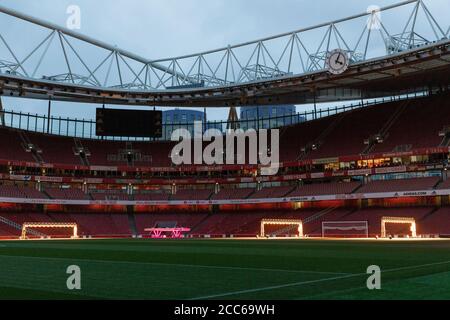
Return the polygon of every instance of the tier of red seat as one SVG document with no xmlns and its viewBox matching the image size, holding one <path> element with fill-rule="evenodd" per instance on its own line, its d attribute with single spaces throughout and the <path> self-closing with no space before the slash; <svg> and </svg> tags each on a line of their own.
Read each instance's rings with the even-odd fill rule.
<svg viewBox="0 0 450 320">
<path fill-rule="evenodd" d="M 420 191 L 436 189 L 450 189 L 450 180 L 446 180 L 440 184 L 440 177 L 427 177 L 420 178 L 385 180 L 377 180 L 364 184 L 357 182 L 330 182 L 307 184 L 297 187 L 293 186 L 269 187 L 265 187 L 257 191 L 252 188 L 224 188 L 215 195 L 212 189 L 179 189 L 175 194 L 171 195 L 167 192 L 159 191 L 147 191 L 129 195 L 125 192 L 120 190 L 106 190 L 92 191 L 87 194 L 80 189 L 74 188 L 46 188 L 44 193 L 29 187 L 21 187 L 14 185 L 0 185 L 0 197 L 13 198 L 45 199 L 47 198 L 69 200 L 130 201 L 173 201 L 220 200 L 253 199 L 296 197 L 331 195 L 337 195 L 357 193 L 373 193 L 415 191 Z"/>
<path fill-rule="evenodd" d="M 315 159 L 335 157 L 343 155 L 354 155 L 361 154 L 367 146 L 364 143 L 365 140 L 374 135 L 378 134 L 384 125 L 399 107 L 401 102 L 374 106 L 359 110 L 352 111 L 342 115 L 335 120 L 334 127 L 323 137 L 322 141 L 318 141 L 318 148 L 307 155 L 307 159 Z"/>
<path fill-rule="evenodd" d="M 175 201 L 190 200 L 209 200 L 213 192 L 212 190 L 208 189 L 182 189 L 175 192 L 177 193 L 171 196 L 171 200 Z"/>
<path fill-rule="evenodd" d="M 267 187 L 257 191 L 248 198 L 252 199 L 277 198 L 282 198 L 286 196 L 293 190 L 293 186 L 284 186 L 282 187 Z"/>
<path fill-rule="evenodd" d="M 396 180 L 383 180 L 373 181 L 361 187 L 357 192 L 360 193 L 377 193 L 388 192 L 411 191 L 417 191 L 430 190 L 434 188 L 439 183 L 440 179 L 439 177 L 428 177 L 426 178 L 400 179 Z"/>
<path fill-rule="evenodd" d="M 63 189 L 59 188 L 49 188 L 45 190 L 48 195 L 53 199 L 59 199 L 78 200 L 90 200 L 90 197 L 80 189 L 74 188 Z"/>
<path fill-rule="evenodd" d="M 43 199 L 48 198 L 42 193 L 35 189 L 28 187 L 21 187 L 14 185 L 1 185 L 0 188 L 0 197 L 9 198 L 18 198 L 39 199 Z"/>
<path fill-rule="evenodd" d="M 376 146 L 373 151 L 374 153 L 395 151 L 398 147 L 401 150 L 416 149 L 439 146 L 444 139 L 438 135 L 444 128 L 450 126 L 450 100 L 448 96 L 438 97 L 428 99 L 421 99 L 409 102 L 404 110 L 389 130 L 388 135 L 383 143 Z"/>
<path fill-rule="evenodd" d="M 211 198 L 211 200 L 220 200 L 241 199 L 247 199 L 255 190 L 251 188 L 225 188 L 220 190 L 217 194 L 214 194 Z"/>
<path fill-rule="evenodd" d="M 139 201 L 168 201 L 170 197 L 170 194 L 165 192 L 146 192 L 144 193 L 139 193 L 134 195 L 134 200 Z"/>
<path fill-rule="evenodd" d="M 437 209 L 430 207 L 417 207 L 415 208 L 383 208 L 353 209 L 349 208 L 329 209 L 306 209 L 278 212 L 240 212 L 211 214 L 205 213 L 180 213 L 176 214 L 150 213 L 136 213 L 134 216 L 137 233 L 141 235 L 148 235 L 145 229 L 168 223 L 175 226 L 192 228 L 191 235 L 202 235 L 220 236 L 224 235 L 247 236 L 258 236 L 262 219 L 295 219 L 304 221 L 303 230 L 305 235 L 313 237 L 322 237 L 322 222 L 339 221 L 357 222 L 368 221 L 370 237 L 380 236 L 381 230 L 381 218 L 386 217 L 403 217 L 414 218 L 417 224 L 418 235 L 450 235 L 450 206 Z M 26 222 L 73 222 L 78 224 L 79 236 L 109 237 L 114 236 L 131 236 L 132 232 L 127 214 L 117 213 L 1 213 L 0 216 L 21 225 Z M 0 221 L 0 237 L 20 237 L 21 228 L 14 228 Z M 49 236 L 70 236 L 71 230 L 55 229 L 36 229 Z M 388 229 L 388 233 L 407 235 L 410 231 L 408 225 L 402 225 L 398 228 Z"/>
<path fill-rule="evenodd" d="M 116 214 L 98 213 L 51 213 L 47 214 L 43 213 L 1 213 L 0 216 L 8 220 L 16 223 L 20 225 L 27 222 L 48 223 L 54 222 L 55 223 L 76 223 L 78 226 L 78 232 L 79 236 L 131 236 L 131 232 L 128 223 L 128 218 L 126 214 L 114 213 Z M 53 229 L 41 228 L 43 229 L 36 228 L 35 230 L 49 236 L 70 236 L 73 231 L 69 229 L 63 229 L 59 228 Z M 5 237 L 12 234 L 17 237 L 21 235 L 21 230 L 11 227 L 4 223 L 0 223 L 0 237 Z M 5 233 L 2 232 L 5 228 Z"/>
<path fill-rule="evenodd" d="M 312 159 L 361 154 L 365 150 L 371 153 L 387 152 L 439 146 L 443 139 L 438 134 L 446 127 L 450 126 L 450 99 L 446 96 L 436 96 L 406 101 L 393 102 L 366 107 L 312 121 L 283 128 L 280 137 L 280 158 L 283 162 L 296 160 L 300 158 Z M 78 146 L 84 147 L 90 154 L 87 161 L 92 165 L 116 166 L 120 165 L 159 166 L 171 167 L 170 155 L 174 142 L 120 142 L 83 139 L 78 139 Z M 45 162 L 77 165 L 81 164 L 81 158 L 74 153 L 75 140 L 71 138 L 26 132 L 29 141 L 42 151 L 41 156 Z M 0 130 L 0 140 L 9 142 L 7 147 L 0 152 L 0 158 L 8 160 L 36 161 L 30 153 L 25 151 L 22 140 L 17 131 L 4 128 Z M 364 142 L 372 136 L 379 134 L 384 130 L 383 142 L 368 149 Z M 130 163 L 123 157 L 129 151 L 141 155 Z"/>
<path fill-rule="evenodd" d="M 288 195 L 291 197 L 312 196 L 329 195 L 350 194 L 354 192 L 358 188 L 362 185 L 358 182 L 346 182 L 342 183 L 324 183 L 310 184 L 304 185 L 299 187 Z"/>
<path fill-rule="evenodd" d="M 200 223 L 200 222 L 208 217 L 208 214 L 204 213 L 168 214 L 135 214 L 135 219 L 137 232 L 142 235 L 148 235 L 149 233 L 144 231 L 145 229 L 154 227 L 161 223 L 171 222 L 174 226 L 179 227 L 193 228 Z"/>
<path fill-rule="evenodd" d="M 450 228 L 445 227 L 439 228 L 438 232 L 434 233 L 429 227 L 428 229 L 429 223 L 424 221 L 428 220 L 427 215 L 433 212 L 433 208 L 426 207 L 422 208 L 395 208 L 391 209 L 381 208 L 375 208 L 359 210 L 343 218 L 339 219 L 339 221 L 368 221 L 369 233 L 372 236 L 381 236 L 381 221 L 383 217 L 400 217 L 415 218 L 417 225 L 417 230 L 419 235 L 423 234 L 427 235 L 436 234 L 450 234 Z M 402 231 L 408 235 L 410 226 L 406 225 L 401 225 Z"/>
</svg>

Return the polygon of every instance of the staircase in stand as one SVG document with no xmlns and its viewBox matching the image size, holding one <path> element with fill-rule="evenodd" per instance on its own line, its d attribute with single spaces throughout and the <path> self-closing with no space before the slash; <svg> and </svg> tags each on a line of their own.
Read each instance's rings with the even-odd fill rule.
<svg viewBox="0 0 450 320">
<path fill-rule="evenodd" d="M 330 213 L 338 208 L 339 207 L 332 207 L 321 211 L 303 220 L 303 224 L 307 224 L 315 221 L 321 218 Z"/>
<path fill-rule="evenodd" d="M 0 216 L 0 223 L 3 223 L 11 227 L 20 231 L 22 231 L 22 225 L 19 224 Z M 29 233 L 32 235 L 39 237 L 47 237 L 47 235 L 45 234 L 32 229 L 28 229 L 28 233 Z"/>
<path fill-rule="evenodd" d="M 22 141 L 22 147 L 24 148 L 25 152 L 31 153 L 32 156 L 37 163 L 43 163 L 44 161 L 41 155 L 42 151 L 37 146 L 32 143 L 24 131 L 19 131 L 19 136 Z"/>
<path fill-rule="evenodd" d="M 389 138 L 389 132 L 392 127 L 400 117 L 402 115 L 404 111 L 410 103 L 409 99 L 400 103 L 400 105 L 384 125 L 378 133 L 377 136 L 381 137 L 384 141 Z M 368 154 L 373 151 L 373 150 L 378 143 L 376 139 L 371 139 L 368 144 L 367 146 L 362 153 L 363 155 Z"/>
<path fill-rule="evenodd" d="M 135 218 L 133 211 L 133 207 L 132 206 L 128 206 L 127 208 L 128 214 L 128 218 L 129 228 L 133 236 L 138 236 L 138 235 Z"/>
<path fill-rule="evenodd" d="M 83 147 L 81 140 L 77 138 L 74 138 L 74 142 L 75 146 L 74 151 L 75 155 L 79 156 L 80 158 L 81 164 L 85 166 L 89 166 L 90 165 L 89 163 L 88 156 L 91 156 L 90 151 Z M 83 150 L 82 151 L 82 152 L 79 151 Z"/>
<path fill-rule="evenodd" d="M 301 155 L 299 156 L 297 160 L 299 161 L 304 160 L 307 155 L 312 151 L 313 151 L 321 146 L 331 132 L 340 124 L 343 119 L 343 118 L 348 114 L 344 112 L 344 113 L 338 115 L 334 121 L 312 142 L 306 147 L 306 150 L 302 151 Z"/>
</svg>

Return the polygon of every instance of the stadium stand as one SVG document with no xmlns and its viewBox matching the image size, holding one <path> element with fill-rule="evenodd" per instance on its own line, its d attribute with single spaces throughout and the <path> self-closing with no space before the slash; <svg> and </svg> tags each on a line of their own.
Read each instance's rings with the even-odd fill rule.
<svg viewBox="0 0 450 320">
<path fill-rule="evenodd" d="M 418 224 L 418 230 L 419 234 L 431 234 L 428 225 L 422 223 L 422 222 L 426 216 L 433 212 L 434 208 L 424 207 L 422 208 L 418 207 L 413 208 L 392 208 L 394 209 L 378 208 L 362 209 L 339 219 L 342 221 L 368 221 L 369 231 L 370 236 L 380 236 L 381 226 L 381 219 L 384 217 L 410 217 L 414 218 Z M 408 226 L 401 225 L 399 230 L 398 227 L 396 230 L 408 233 Z"/>
<path fill-rule="evenodd" d="M 358 182 L 344 182 L 342 183 L 326 183 L 310 184 L 304 185 L 299 187 L 289 194 L 290 197 L 313 196 L 312 195 L 318 196 L 321 195 L 327 195 L 350 194 L 354 192 L 358 188 L 362 185 Z"/>
<path fill-rule="evenodd" d="M 124 192 L 115 190 L 107 190 L 103 191 L 93 191 L 89 194 L 92 196 L 93 200 L 102 201 L 126 201 L 130 200 L 130 199 L 129 195 Z"/>
<path fill-rule="evenodd" d="M 339 118 L 339 115 L 331 116 L 283 128 L 280 134 L 280 156 L 280 161 L 284 162 L 297 160 L 303 155 L 302 149 L 312 145 L 320 137 L 322 133 L 332 126 L 332 124 L 337 122 Z"/>
<path fill-rule="evenodd" d="M 232 188 L 221 189 L 217 194 L 214 194 L 211 198 L 211 200 L 221 200 L 240 199 L 247 199 L 255 190 L 256 189 L 248 188 L 236 188 L 230 189 Z"/>
<path fill-rule="evenodd" d="M 139 234 L 144 235 L 149 233 L 143 231 L 147 228 L 155 227 L 159 223 L 166 222 L 170 222 L 174 223 L 178 227 L 182 227 L 193 228 L 206 218 L 209 216 L 205 213 L 190 213 L 168 214 L 148 214 L 145 213 L 141 214 L 135 214 L 135 218 L 137 230 Z"/>
<path fill-rule="evenodd" d="M 286 162 L 304 159 L 318 159 L 348 155 L 358 155 L 364 153 L 374 154 L 386 152 L 407 151 L 448 145 L 448 140 L 438 135 L 445 128 L 450 127 L 449 97 L 445 95 L 440 96 L 393 102 L 366 107 L 282 128 L 280 136 L 280 161 Z M 90 165 L 107 166 L 140 166 L 171 167 L 170 152 L 175 143 L 171 142 L 124 142 L 77 139 L 77 143 L 71 138 L 0 128 L 0 139 L 11 141 L 10 147 L 2 152 L 1 158 L 8 160 L 35 162 L 36 160 L 30 152 L 25 152 L 24 143 L 29 141 L 41 150 L 40 157 L 47 163 L 69 164 L 78 165 L 83 164 L 80 158 L 74 151 L 76 145 L 85 149 L 91 154 L 86 158 Z M 365 145 L 366 141 L 378 134 L 382 140 L 372 146 Z M 131 155 L 131 162 L 126 158 L 129 151 Z M 27 138 L 20 138 L 24 132 Z"/>
<path fill-rule="evenodd" d="M 236 177 L 245 171 L 237 170 L 228 176 L 226 171 L 200 174 L 204 178 L 229 179 L 231 184 L 220 184 L 220 191 L 215 195 L 212 187 L 193 182 L 176 184 L 177 191 L 172 196 L 169 186 L 140 184 L 146 179 L 179 179 L 183 181 L 199 178 L 197 172 L 177 170 L 165 172 L 159 167 L 172 167 L 169 155 L 173 142 L 132 142 L 102 141 L 55 136 L 0 128 L 0 138 L 11 143 L 0 154 L 0 160 L 28 162 L 30 172 L 24 171 L 23 164 L 12 166 L 8 163 L 2 165 L 4 185 L 0 185 L 0 197 L 29 199 L 78 200 L 108 200 L 113 204 L 103 205 L 96 203 L 75 209 L 61 205 L 61 213 L 48 213 L 45 205 L 25 207 L 16 212 L 6 203 L 0 210 L 0 237 L 18 236 L 21 230 L 1 221 L 1 217 L 19 225 L 25 222 L 77 222 L 80 227 L 80 236 L 130 236 L 135 233 L 146 236 L 144 229 L 166 222 L 175 222 L 177 226 L 193 228 L 191 235 L 231 235 L 254 236 L 259 233 L 261 219 L 300 219 L 304 221 L 304 234 L 311 236 L 321 236 L 322 221 L 368 221 L 371 235 L 379 235 L 381 216 L 415 217 L 419 226 L 419 234 L 450 234 L 448 196 L 437 199 L 413 199 L 414 204 L 407 208 L 400 200 L 395 208 L 370 200 L 363 207 L 347 202 L 364 194 L 388 192 L 400 192 L 450 189 L 450 180 L 441 181 L 448 158 L 448 152 L 450 119 L 448 96 L 433 97 L 392 102 L 361 108 L 319 119 L 281 128 L 280 161 L 301 161 L 307 163 L 300 167 L 290 167 L 278 175 L 292 175 L 297 178 L 275 180 L 279 187 L 267 187 L 271 182 L 262 182 L 260 189 L 255 187 L 256 182 L 238 183 Z M 171 205 L 153 206 L 140 203 L 135 206 L 115 205 L 114 201 L 190 201 L 258 199 L 317 196 L 322 195 L 336 196 L 342 200 L 338 206 L 331 199 L 325 205 L 306 202 L 298 204 L 299 208 L 292 203 L 282 203 L 272 208 L 262 201 L 260 206 L 251 203 L 241 207 L 232 203 L 221 205 Z M 357 163 L 336 158 L 350 158 L 359 154 L 362 159 L 391 158 L 390 167 L 368 175 L 365 170 L 344 176 L 342 168 L 353 169 Z M 49 188 L 31 179 L 33 175 L 43 175 L 50 181 L 61 181 L 59 174 L 69 181 L 64 186 L 74 184 L 69 188 L 62 188 L 55 182 Z M 105 176 L 111 179 L 103 183 L 88 184 L 88 194 L 78 188 L 85 178 L 101 178 Z M 87 164 L 94 167 L 79 171 L 77 167 L 69 170 L 53 168 L 52 164 L 73 165 Z M 118 167 L 143 166 L 153 170 L 121 172 Z M 433 158 L 428 151 L 421 153 L 420 149 L 442 147 L 441 153 Z M 85 160 L 75 153 L 77 147 L 90 152 Z M 10 185 L 9 174 L 28 186 Z M 108 166 L 114 172 L 109 176 L 94 166 Z M 136 182 L 134 194 L 127 194 L 129 180 Z M 65 230 L 48 230 L 49 235 L 68 235 Z M 430 177 L 417 178 L 419 172 L 431 171 Z M 415 178 L 395 179 L 398 168 L 402 178 L 409 175 Z M 406 155 L 389 156 L 393 152 L 407 151 Z M 33 145 L 33 152 L 25 152 L 27 146 Z M 248 170 L 246 177 L 253 177 L 255 172 Z M 374 136 L 381 139 L 370 145 Z M 328 157 L 333 166 L 326 167 Z M 359 168 L 371 168 L 363 164 L 358 164 Z M 36 165 L 41 162 L 45 164 L 43 169 Z M 389 152 L 380 157 L 379 152 Z"/>
<path fill-rule="evenodd" d="M 439 183 L 440 179 L 439 177 L 429 177 L 427 178 L 417 178 L 407 179 L 389 180 L 385 180 L 373 181 L 361 187 L 358 191 L 358 193 L 376 193 L 387 192 L 410 191 L 414 191 L 431 190 Z"/>
<path fill-rule="evenodd" d="M 85 193 L 81 190 L 76 188 L 61 189 L 61 188 L 50 188 L 45 190 L 46 193 L 53 199 L 59 199 L 80 200 L 90 200 L 90 197 Z"/>
<path fill-rule="evenodd" d="M 441 190 L 446 189 L 450 189 L 450 179 L 448 179 L 444 181 L 435 188 Z"/>
<path fill-rule="evenodd" d="M 316 159 L 334 157 L 342 155 L 354 155 L 361 154 L 365 148 L 364 140 L 373 135 L 378 134 L 388 120 L 394 115 L 396 110 L 401 107 L 402 103 L 390 103 L 366 108 L 363 110 L 355 110 L 343 114 L 339 122 L 327 135 L 323 140 L 317 142 L 318 148 L 307 155 L 307 159 Z M 370 121 L 365 120 L 370 119 Z"/>
<path fill-rule="evenodd" d="M 281 187 L 267 187 L 253 193 L 249 198 L 252 199 L 276 198 L 281 198 L 287 195 L 293 190 L 293 186 L 285 186 Z"/>
<path fill-rule="evenodd" d="M 209 200 L 213 192 L 212 190 L 206 189 L 198 189 L 194 190 L 188 189 L 181 189 L 183 190 L 178 190 L 177 193 L 171 196 L 171 200 L 177 201 L 190 200 Z"/>
<path fill-rule="evenodd" d="M 168 201 L 170 197 L 170 195 L 169 193 L 161 192 L 141 192 L 143 193 L 134 194 L 133 196 L 135 201 Z"/>
<path fill-rule="evenodd" d="M 0 188 L 0 197 L 11 198 L 17 198 L 38 199 L 43 199 L 48 198 L 42 193 L 35 189 L 28 187 L 21 187 L 14 185 L 1 185 Z"/>
<path fill-rule="evenodd" d="M 2 128 L 0 131 L 0 141 L 8 141 L 8 148 L 2 148 L 1 154 L 0 158 L 6 160 L 35 162 L 35 160 L 30 152 L 25 151 L 24 143 L 21 139 L 19 135 L 19 131 L 8 129 Z"/>
<path fill-rule="evenodd" d="M 446 96 L 438 96 L 430 98 L 413 100 L 409 101 L 407 106 L 400 117 L 399 116 L 388 132 L 388 136 L 384 140 L 384 142 L 375 146 L 373 153 L 382 152 L 405 151 L 429 147 L 436 147 L 440 145 L 443 139 L 439 134 L 442 129 L 450 125 L 450 99 Z"/>
<path fill-rule="evenodd" d="M 32 133 L 28 132 L 27 135 L 30 141 L 41 149 L 42 153 L 41 156 L 45 163 L 54 163 L 72 165 L 81 165 L 82 163 L 80 157 L 75 154 L 74 150 L 75 146 L 74 139 L 70 138 L 63 137 L 53 136 L 42 134 Z"/>
<path fill-rule="evenodd" d="M 419 232 L 423 234 L 434 235 L 443 235 L 450 236 L 450 208 L 446 207 L 444 208 L 440 208 L 433 211 L 422 220 L 419 223 Z"/>
<path fill-rule="evenodd" d="M 58 222 L 74 222 L 78 224 L 79 228 L 79 236 L 94 236 L 98 237 L 107 236 L 131 236 L 131 233 L 128 222 L 128 217 L 126 214 L 114 213 L 75 213 L 65 214 L 58 213 L 54 214 L 49 214 L 52 220 Z"/>
</svg>

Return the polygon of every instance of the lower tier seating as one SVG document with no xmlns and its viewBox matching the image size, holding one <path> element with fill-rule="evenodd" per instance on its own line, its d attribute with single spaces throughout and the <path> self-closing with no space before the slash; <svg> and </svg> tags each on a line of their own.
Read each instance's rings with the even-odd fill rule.
<svg viewBox="0 0 450 320">
<path fill-rule="evenodd" d="M 431 236 L 440 235 L 450 235 L 450 207 L 435 208 L 431 207 L 414 207 L 412 208 L 369 208 L 363 209 L 341 208 L 305 209 L 281 211 L 247 212 L 224 212 L 212 214 L 203 212 L 169 213 L 135 213 L 134 216 L 123 213 L 39 213 L 35 212 L 17 213 L 5 212 L 0 214 L 0 238 L 18 238 L 21 233 L 21 225 L 26 222 L 57 222 L 78 223 L 80 236 L 110 237 L 131 237 L 134 223 L 138 235 L 148 236 L 150 234 L 144 230 L 160 225 L 167 225 L 191 228 L 191 235 L 198 236 L 208 235 L 218 237 L 229 235 L 253 237 L 259 235 L 261 219 L 294 219 L 304 221 L 303 230 L 305 235 L 312 237 L 322 237 L 322 222 L 368 222 L 370 237 L 381 236 L 381 218 L 386 217 L 393 217 L 414 218 L 417 224 L 417 231 L 419 235 Z M 71 236 L 71 231 L 62 229 L 42 229 L 37 231 L 52 237 L 67 237 Z M 410 233 L 409 225 L 390 225 L 388 234 L 399 235 L 406 235 Z M 292 230 L 282 230 L 277 236 L 291 234 Z M 9 225 L 6 221 L 12 222 L 17 225 Z"/>
</svg>

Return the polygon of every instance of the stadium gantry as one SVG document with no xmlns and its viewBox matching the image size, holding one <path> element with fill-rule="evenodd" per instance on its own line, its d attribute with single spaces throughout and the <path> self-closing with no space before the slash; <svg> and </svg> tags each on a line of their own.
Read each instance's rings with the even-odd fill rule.
<svg viewBox="0 0 450 320">
<path fill-rule="evenodd" d="M 21 23 L 27 24 L 30 29 L 27 39 L 36 39 L 36 43 L 30 45 L 29 40 L 6 36 L 7 31 L 15 28 L 2 29 L 0 36 L 0 89 L 2 95 L 54 100 L 131 105 L 220 107 L 238 105 L 321 102 L 386 96 L 406 92 L 412 88 L 442 85 L 447 77 L 450 66 L 449 39 L 450 28 L 435 18 L 423 0 L 410 0 L 382 8 L 370 8 L 364 13 L 298 30 L 249 42 L 194 54 L 155 60 L 145 58 L 104 42 L 25 14 L 0 6 L 1 21 L 8 24 Z M 343 75 L 332 76 L 326 71 L 325 62 L 328 52 L 337 48 L 346 51 L 350 58 L 350 69 Z M 433 82 L 426 76 L 433 73 Z M 426 86 L 421 79 L 428 79 Z"/>
</svg>

